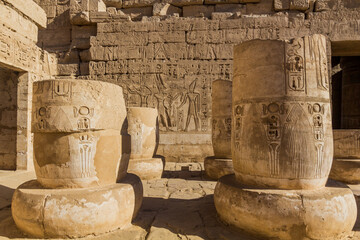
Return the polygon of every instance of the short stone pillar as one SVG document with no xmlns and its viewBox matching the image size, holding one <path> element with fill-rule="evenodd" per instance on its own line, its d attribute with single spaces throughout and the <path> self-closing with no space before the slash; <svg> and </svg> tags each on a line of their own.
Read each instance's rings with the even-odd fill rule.
<svg viewBox="0 0 360 240">
<path fill-rule="evenodd" d="M 232 174 L 233 172 L 233 165 L 231 157 L 231 126 L 232 104 L 232 82 L 224 80 L 217 80 L 212 82 L 212 143 L 214 154 L 214 156 L 209 157 L 205 158 L 204 164 L 205 170 L 206 175 L 211 178 L 216 180 L 225 175 Z"/>
<path fill-rule="evenodd" d="M 47 80 L 34 83 L 33 91 L 32 122 L 32 131 L 34 135 L 34 162 L 37 179 L 24 183 L 15 190 L 12 203 L 12 214 L 15 222 L 19 229 L 32 236 L 44 238 L 68 238 L 81 237 L 92 234 L 100 234 L 130 225 L 133 218 L 137 213 L 140 207 L 142 199 L 142 185 L 140 179 L 133 175 L 126 175 L 126 157 L 122 153 L 122 137 L 120 132 L 126 116 L 126 110 L 121 87 L 108 83 L 94 81 L 76 80 Z"/>
<path fill-rule="evenodd" d="M 232 153 L 235 174 L 222 177 L 215 188 L 214 199 L 217 211 L 221 219 L 228 224 L 252 233 L 268 238 L 291 239 L 337 239 L 351 232 L 357 216 L 356 203 L 351 190 L 339 182 L 331 182 L 325 187 L 331 167 L 333 154 L 333 144 L 329 95 L 329 84 L 326 51 L 326 38 L 321 35 L 313 35 L 287 41 L 275 40 L 252 40 L 236 46 L 234 50 L 233 115 Z"/>
<path fill-rule="evenodd" d="M 156 145 L 156 139 L 157 123 L 158 113 L 157 109 L 153 108 L 141 107 L 129 107 L 128 110 L 128 114 L 127 118 L 128 124 L 128 134 L 130 134 L 131 140 L 131 150 L 129 164 L 128 168 L 128 172 L 133 173 L 137 175 L 143 180 L 157 179 L 161 178 L 163 171 L 163 162 L 161 158 L 154 158 L 154 154 Z"/>
</svg>

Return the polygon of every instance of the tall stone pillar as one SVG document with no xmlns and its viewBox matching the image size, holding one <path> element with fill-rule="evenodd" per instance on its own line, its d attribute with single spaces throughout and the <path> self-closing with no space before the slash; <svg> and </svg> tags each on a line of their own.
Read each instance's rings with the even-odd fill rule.
<svg viewBox="0 0 360 240">
<path fill-rule="evenodd" d="M 334 160 L 330 175 L 331 178 L 345 183 L 354 184 L 360 184 L 360 95 L 359 97 L 360 89 L 360 57 L 342 57 L 340 62 L 342 70 L 342 100 L 341 107 L 342 111 L 341 118 L 341 129 L 334 129 Z"/>
<path fill-rule="evenodd" d="M 157 179 L 161 178 L 163 171 L 163 162 L 161 158 L 156 158 L 154 157 L 156 145 L 156 136 L 158 112 L 156 108 L 136 107 L 129 107 L 128 110 L 128 115 L 127 119 L 128 125 L 128 133 L 130 134 L 131 142 L 131 150 L 129 164 L 128 168 L 128 172 L 133 173 L 137 175 L 143 180 Z"/>
<path fill-rule="evenodd" d="M 126 110 L 121 87 L 103 82 L 76 80 L 48 80 L 33 83 L 32 131 L 34 135 L 34 162 L 37 179 L 24 183 L 15 190 L 12 203 L 12 214 L 15 222 L 19 229 L 32 236 L 44 238 L 82 237 L 91 234 L 100 234 L 129 225 L 140 207 L 142 198 L 142 187 L 140 179 L 133 175 L 126 176 L 126 157 L 122 153 L 122 138 L 120 132 L 126 116 Z"/>
<path fill-rule="evenodd" d="M 283 239 L 336 239 L 350 232 L 356 220 L 356 204 L 352 191 L 340 183 L 332 182 L 331 187 L 325 186 L 331 168 L 333 153 L 333 146 L 326 49 L 326 38 L 320 34 L 286 41 L 274 40 L 252 40 L 236 46 L 234 50 L 233 115 L 232 154 L 235 174 L 222 177 L 216 187 L 214 197 L 215 205 L 220 218 L 228 224 L 258 235 Z"/>
<path fill-rule="evenodd" d="M 214 154 L 214 156 L 209 157 L 205 158 L 204 164 L 205 170 L 206 175 L 211 178 L 216 180 L 225 175 L 232 174 L 233 172 L 233 166 L 231 156 L 231 126 L 232 104 L 232 82 L 224 80 L 217 80 L 212 82 L 212 143 Z"/>
</svg>

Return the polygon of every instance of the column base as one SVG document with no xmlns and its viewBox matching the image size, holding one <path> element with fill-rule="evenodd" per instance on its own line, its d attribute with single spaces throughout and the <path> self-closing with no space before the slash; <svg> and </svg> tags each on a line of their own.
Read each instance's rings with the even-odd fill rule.
<svg viewBox="0 0 360 240">
<path fill-rule="evenodd" d="M 329 178 L 349 184 L 360 184 L 360 159 L 335 159 L 334 158 L 332 167 Z"/>
<path fill-rule="evenodd" d="M 133 174 L 128 174 L 121 183 L 118 183 L 100 187 L 71 189 L 45 189 L 35 180 L 28 181 L 17 188 L 14 193 L 12 203 L 12 216 L 18 228 L 22 231 L 31 236 L 39 238 L 74 238 L 100 234 L 115 230 L 121 228 L 125 228 L 131 225 L 131 221 L 135 217 L 141 206 L 143 193 L 142 184 L 139 178 Z"/>
<path fill-rule="evenodd" d="M 152 158 L 148 159 L 130 159 L 129 161 L 128 168 L 128 172 L 136 175 L 140 177 L 141 181 L 142 180 L 161 179 L 163 171 L 164 167 L 163 162 L 161 158 Z"/>
<path fill-rule="evenodd" d="M 357 217 L 356 203 L 352 191 L 344 185 L 335 181 L 329 181 L 328 186 L 315 190 L 291 190 L 257 189 L 252 187 L 244 186 L 236 182 L 235 175 L 228 175 L 223 177 L 219 180 L 215 189 L 214 198 L 215 206 L 221 220 L 233 227 L 239 229 L 267 238 L 292 239 L 338 239 L 350 234 Z"/>
<path fill-rule="evenodd" d="M 206 175 L 210 178 L 216 180 L 218 180 L 220 177 L 234 173 L 232 159 L 223 159 L 212 156 L 213 157 L 206 157 L 204 161 L 204 166 Z"/>
</svg>

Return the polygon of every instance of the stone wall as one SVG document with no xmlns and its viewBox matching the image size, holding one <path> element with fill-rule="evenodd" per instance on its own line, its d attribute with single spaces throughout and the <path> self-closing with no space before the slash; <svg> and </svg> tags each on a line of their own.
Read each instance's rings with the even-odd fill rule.
<svg viewBox="0 0 360 240">
<path fill-rule="evenodd" d="M 56 8 L 67 3 L 71 34 L 66 51 L 58 50 L 59 61 L 58 70 L 59 77 L 66 76 L 112 82 L 123 87 L 127 106 L 146 106 L 158 108 L 160 135 L 157 153 L 166 157 L 166 161 L 202 161 L 204 157 L 212 155 L 211 138 L 211 82 L 219 79 L 232 81 L 233 46 L 244 41 L 254 39 L 288 39 L 314 33 L 324 34 L 328 37 L 330 54 L 330 43 L 337 48 L 334 54 L 341 55 L 344 49 L 338 43 L 350 41 L 357 45 L 360 40 L 360 3 L 355 0 L 207 0 L 168 0 L 160 2 L 155 0 L 106 0 L 107 7 L 105 11 L 102 1 L 87 0 L 75 1 L 58 1 L 58 5 L 52 4 Z M 57 17 L 52 14 L 50 18 L 48 9 L 48 22 L 55 22 Z"/>
<path fill-rule="evenodd" d="M 46 27 L 46 15 L 43 9 L 38 6 L 31 0 L 0 0 L 0 90 L 0 169 L 27 169 L 33 167 L 32 160 L 32 143 L 30 127 L 31 113 L 32 82 L 56 75 L 56 56 L 50 54 L 37 46 L 38 38 L 38 28 L 42 28 Z"/>
</svg>

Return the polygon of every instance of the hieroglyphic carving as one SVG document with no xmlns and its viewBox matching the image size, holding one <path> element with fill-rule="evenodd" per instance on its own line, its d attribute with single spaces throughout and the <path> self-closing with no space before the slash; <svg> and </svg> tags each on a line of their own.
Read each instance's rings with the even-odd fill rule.
<svg viewBox="0 0 360 240">
<path fill-rule="evenodd" d="M 263 104 L 263 113 L 264 125 L 265 129 L 270 152 L 269 151 L 269 156 L 270 176 L 278 176 L 280 173 L 279 150 L 281 143 L 281 116 L 288 112 L 287 106 L 283 103 L 279 103 L 273 102 L 269 104 Z"/>
<path fill-rule="evenodd" d="M 313 104 L 309 103 L 308 106 L 308 110 L 312 117 L 314 137 L 315 141 L 315 145 L 317 153 L 317 159 L 315 169 L 315 173 L 316 177 L 320 177 L 322 175 L 321 168 L 321 167 L 323 163 L 324 154 L 323 150 L 324 146 L 324 131 L 323 116 L 325 112 L 325 108 L 324 105 L 320 105 L 319 103 L 315 103 Z"/>
<path fill-rule="evenodd" d="M 86 134 L 83 134 L 85 135 L 80 136 L 79 153 L 80 151 L 80 161 L 81 177 L 83 178 L 90 177 L 92 172 L 92 163 L 94 150 L 93 147 L 93 141 L 92 137 Z"/>
<path fill-rule="evenodd" d="M 51 107 L 40 107 L 40 108 L 35 110 L 35 119 L 37 120 L 37 124 L 36 125 L 38 129 L 46 129 L 48 126 L 49 125 L 47 119 L 49 119 L 51 116 Z"/>
<path fill-rule="evenodd" d="M 81 116 L 79 117 L 77 125 L 78 125 L 78 129 L 81 130 L 89 129 L 91 128 L 90 121 L 90 117 L 93 117 L 94 115 L 94 108 L 90 108 L 86 106 L 82 106 L 78 108 L 76 107 L 73 108 L 74 113 L 74 117 L 76 117 Z"/>
<path fill-rule="evenodd" d="M 242 118 L 244 115 L 244 110 L 245 106 L 243 105 L 236 104 L 234 107 L 234 114 L 235 118 L 234 121 L 234 125 L 233 129 L 234 133 L 235 147 L 239 152 L 240 150 L 242 129 Z"/>
<path fill-rule="evenodd" d="M 306 90 L 305 72 L 304 67 L 304 44 L 303 39 L 294 39 L 293 42 L 286 44 L 286 73 L 287 89 L 290 91 L 294 91 L 305 92 Z"/>
<path fill-rule="evenodd" d="M 53 84 L 52 98 L 54 99 L 58 97 L 63 97 L 69 99 L 71 99 L 72 93 L 72 83 L 70 83 L 62 81 L 54 81 Z"/>
</svg>

